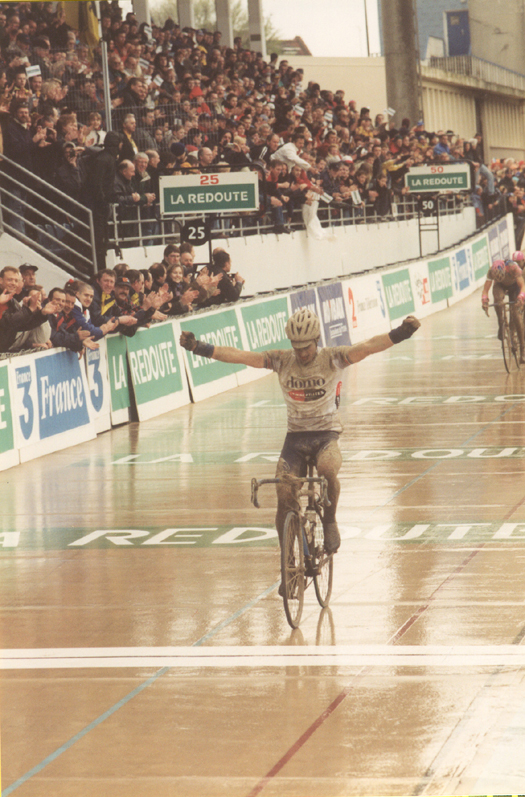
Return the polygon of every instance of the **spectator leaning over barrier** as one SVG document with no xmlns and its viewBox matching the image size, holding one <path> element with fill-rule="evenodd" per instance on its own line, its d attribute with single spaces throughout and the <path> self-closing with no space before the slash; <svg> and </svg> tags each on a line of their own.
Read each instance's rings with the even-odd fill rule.
<svg viewBox="0 0 525 797">
<path fill-rule="evenodd" d="M 108 269 L 104 269 L 96 273 L 93 285 L 94 293 L 93 300 L 90 307 L 90 315 L 94 324 L 98 326 L 106 320 L 105 316 L 109 316 L 112 305 L 115 303 L 114 289 L 117 276 L 114 270 Z"/>
<path fill-rule="evenodd" d="M 185 314 L 193 310 L 193 302 L 197 300 L 199 294 L 199 290 L 191 290 L 189 287 L 189 280 L 184 278 L 183 268 L 179 263 L 169 267 L 167 273 L 167 282 L 169 289 L 173 296 L 169 311 L 169 315 L 176 316 Z"/>
<path fill-rule="evenodd" d="M 63 347 L 81 354 L 85 348 L 97 349 L 98 345 L 90 335 L 88 330 L 80 329 L 71 314 L 76 298 L 74 293 L 68 289 L 53 288 L 49 295 L 49 301 L 53 300 L 60 308 L 57 312 L 48 316 L 51 328 L 51 342 L 54 347 Z"/>
<path fill-rule="evenodd" d="M 134 335 L 138 326 L 149 326 L 156 312 L 162 306 L 170 302 L 172 296 L 166 283 L 157 293 L 152 292 L 145 297 L 141 308 L 134 307 L 130 300 L 132 288 L 129 278 L 123 277 L 117 280 L 114 290 L 115 302 L 111 309 L 112 318 L 118 319 L 119 325 L 118 331 L 129 337 Z M 166 316 L 162 314 L 161 320 L 165 320 Z"/>
<path fill-rule="evenodd" d="M 47 316 L 58 311 L 58 305 L 51 300 L 42 308 L 41 291 L 33 289 L 29 296 L 21 303 L 14 298 L 20 283 L 20 273 L 17 268 L 6 266 L 0 272 L 2 292 L 0 296 L 0 310 L 2 311 L 0 319 L 0 352 L 15 352 L 47 345 L 51 334 L 51 330 Z"/>
<path fill-rule="evenodd" d="M 98 340 L 107 334 L 115 331 L 119 325 L 117 318 L 112 318 L 99 327 L 92 323 L 89 309 L 92 303 L 94 294 L 94 289 L 86 283 L 80 282 L 77 284 L 76 301 L 72 311 L 72 315 L 80 328 L 89 331 L 90 336 L 95 340 Z"/>
<path fill-rule="evenodd" d="M 213 263 L 211 271 L 213 277 L 220 276 L 221 278 L 217 285 L 219 293 L 208 300 L 207 306 L 217 305 L 237 301 L 239 298 L 245 283 L 244 279 L 238 272 L 233 275 L 231 273 L 231 258 L 229 253 L 222 249 L 216 249 L 213 253 Z"/>
</svg>

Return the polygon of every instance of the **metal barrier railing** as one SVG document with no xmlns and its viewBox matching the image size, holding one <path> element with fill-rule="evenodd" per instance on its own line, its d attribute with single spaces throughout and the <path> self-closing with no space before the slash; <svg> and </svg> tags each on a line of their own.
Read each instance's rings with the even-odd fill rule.
<svg viewBox="0 0 525 797">
<path fill-rule="evenodd" d="M 201 214 L 179 215 L 175 219 L 147 218 L 141 217 L 141 208 L 135 209 L 134 218 L 119 219 L 118 205 L 113 205 L 109 225 L 109 246 L 118 249 L 171 243 L 178 238 L 180 227 L 194 220 L 210 218 Z M 410 220 L 419 217 L 417 196 L 405 196 L 401 201 L 392 204 L 391 213 L 379 215 L 371 202 L 361 209 L 349 204 L 319 204 L 318 217 L 322 227 L 333 229 L 349 225 L 364 224 L 377 225 L 385 222 Z M 211 239 L 275 233 L 276 224 L 269 211 L 265 210 L 260 214 L 251 213 L 241 214 L 237 213 L 214 215 L 211 221 Z M 465 208 L 473 206 L 470 194 L 454 194 L 438 198 L 438 214 L 442 217 L 458 214 Z M 301 209 L 296 208 L 288 225 L 289 231 L 305 230 Z"/>
<path fill-rule="evenodd" d="M 6 231 L 23 242 L 74 277 L 84 279 L 94 274 L 94 234 L 91 210 L 5 156 L 0 155 L 0 233 Z"/>
<path fill-rule="evenodd" d="M 426 65 L 449 72 L 475 78 L 522 91 L 525 91 L 525 74 L 514 71 L 472 55 L 452 56 L 445 57 L 431 56 Z"/>
</svg>

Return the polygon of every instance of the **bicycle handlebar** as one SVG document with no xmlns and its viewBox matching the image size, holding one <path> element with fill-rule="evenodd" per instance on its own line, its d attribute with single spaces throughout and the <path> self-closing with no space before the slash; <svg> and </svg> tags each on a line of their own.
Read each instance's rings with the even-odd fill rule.
<svg viewBox="0 0 525 797">
<path fill-rule="evenodd" d="M 318 483 L 320 486 L 320 501 L 325 507 L 329 507 L 331 503 L 328 498 L 327 492 L 328 484 L 327 480 L 323 477 L 297 477 L 297 481 L 304 483 Z M 258 501 L 258 490 L 261 485 L 266 484 L 280 484 L 283 480 L 278 478 L 268 479 L 260 479 L 252 478 L 251 483 L 251 500 L 256 508 L 260 508 L 260 505 Z"/>
</svg>

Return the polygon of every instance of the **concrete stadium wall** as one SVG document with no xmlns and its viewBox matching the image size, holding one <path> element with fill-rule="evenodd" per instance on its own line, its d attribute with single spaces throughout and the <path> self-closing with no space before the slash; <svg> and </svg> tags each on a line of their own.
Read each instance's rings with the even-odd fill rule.
<svg viewBox="0 0 525 797">
<path fill-rule="evenodd" d="M 221 246 L 231 252 L 233 271 L 239 271 L 246 280 L 245 293 L 253 294 L 355 273 L 371 268 L 413 259 L 448 247 L 472 234 L 476 228 L 474 209 L 469 207 L 459 214 L 442 217 L 440 221 L 440 247 L 435 233 L 427 232 L 422 235 L 422 253 L 419 248 L 418 220 L 384 222 L 374 225 L 350 225 L 333 229 L 333 239 L 320 241 L 313 239 L 305 230 L 286 235 L 247 236 L 214 241 L 214 246 Z M 108 268 L 123 260 L 133 268 L 146 268 L 162 259 L 163 245 L 154 247 L 122 250 L 122 259 L 117 259 L 113 250 L 108 255 Z M 208 246 L 196 248 L 196 263 L 209 262 Z"/>
</svg>

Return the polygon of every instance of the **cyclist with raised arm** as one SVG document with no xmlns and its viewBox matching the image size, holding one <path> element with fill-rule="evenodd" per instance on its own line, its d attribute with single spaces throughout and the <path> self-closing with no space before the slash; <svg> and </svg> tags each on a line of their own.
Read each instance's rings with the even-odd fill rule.
<svg viewBox="0 0 525 797">
<path fill-rule="evenodd" d="M 520 354 L 520 364 L 525 364 L 525 334 L 523 316 L 523 307 L 525 300 L 525 283 L 522 271 L 518 263 L 512 260 L 495 260 L 487 273 L 487 278 L 482 290 L 482 308 L 488 315 L 489 293 L 491 286 L 493 286 L 494 305 L 498 319 L 498 339 L 502 340 L 502 328 L 504 312 L 502 304 L 506 295 L 509 296 L 511 320 L 514 324 L 518 335 Z"/>
<path fill-rule="evenodd" d="M 179 343 L 194 354 L 225 362 L 272 370 L 278 374 L 288 413 L 288 430 L 277 468 L 276 477 L 282 480 L 277 486 L 278 507 L 276 517 L 276 525 L 281 545 L 287 512 L 297 508 L 296 485 L 287 475 L 301 477 L 307 474 L 307 458 L 313 458 L 319 475 L 327 480 L 330 506 L 325 508 L 323 523 L 325 551 L 335 553 L 341 543 L 336 519 L 336 512 L 340 489 L 337 475 L 342 462 L 338 441 L 342 428 L 338 415 L 342 370 L 374 353 L 381 352 L 410 337 L 421 325 L 414 316 L 407 317 L 400 326 L 387 333 L 377 335 L 366 341 L 350 346 L 317 348 L 321 331 L 318 316 L 308 309 L 299 309 L 287 320 L 286 333 L 292 344 L 292 349 L 249 352 L 230 347 L 221 347 L 198 341 L 191 332 L 182 332 Z"/>
</svg>

